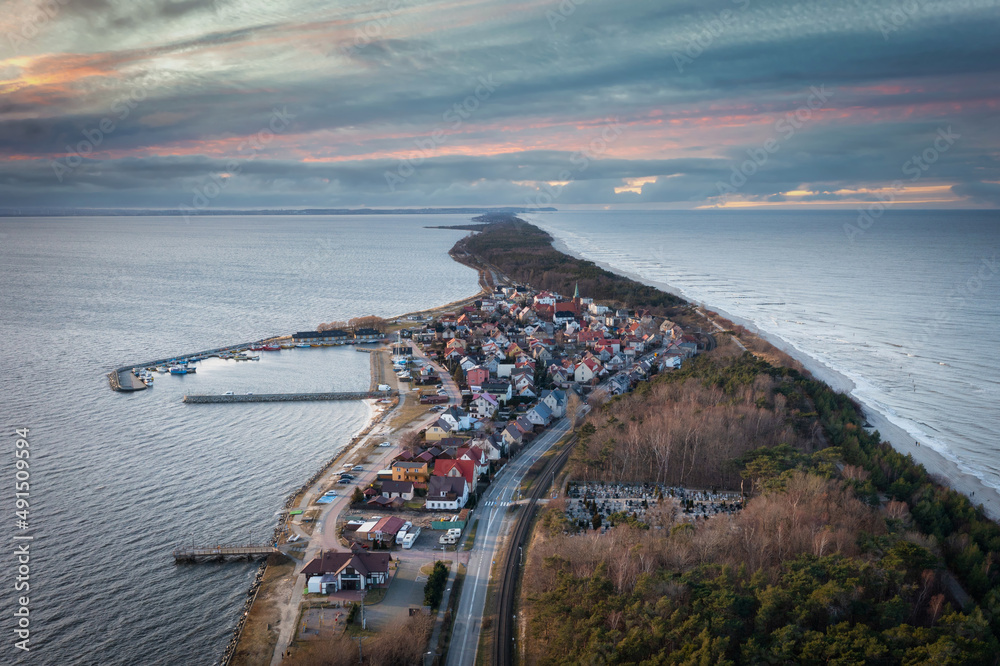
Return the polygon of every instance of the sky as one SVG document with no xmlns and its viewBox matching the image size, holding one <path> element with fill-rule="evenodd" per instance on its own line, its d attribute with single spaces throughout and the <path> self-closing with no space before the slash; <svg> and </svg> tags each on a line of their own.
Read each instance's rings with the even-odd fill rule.
<svg viewBox="0 0 1000 666">
<path fill-rule="evenodd" d="M 156 208 L 196 211 L 233 208 L 517 206 L 629 206 L 674 208 L 898 206 L 920 208 L 997 208 L 1000 200 L 1000 0 L 654 0 L 376 0 L 372 2 L 282 0 L 4 0 L 0 23 L 0 208 Z"/>
</svg>

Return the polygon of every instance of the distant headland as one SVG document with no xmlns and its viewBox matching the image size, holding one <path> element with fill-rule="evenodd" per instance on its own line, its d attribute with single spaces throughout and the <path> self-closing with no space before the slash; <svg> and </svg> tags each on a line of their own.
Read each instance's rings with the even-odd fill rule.
<svg viewBox="0 0 1000 666">
<path fill-rule="evenodd" d="M 344 215 L 356 215 L 459 214 L 463 215 L 514 214 L 536 211 L 541 212 L 553 212 L 558 209 L 551 207 L 540 208 L 496 207 L 490 208 L 476 207 L 468 208 L 402 208 L 388 209 L 358 208 L 262 209 L 206 209 L 202 210 L 176 209 L 137 209 L 115 208 L 90 209 L 78 208 L 14 208 L 0 209 L 0 217 L 53 217 L 76 216 L 222 216 L 245 215 L 327 216 Z"/>
</svg>

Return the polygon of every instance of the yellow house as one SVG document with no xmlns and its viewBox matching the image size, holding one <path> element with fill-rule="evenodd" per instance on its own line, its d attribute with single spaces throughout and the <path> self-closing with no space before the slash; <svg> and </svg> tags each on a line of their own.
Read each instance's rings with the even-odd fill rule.
<svg viewBox="0 0 1000 666">
<path fill-rule="evenodd" d="M 427 482 L 430 476 L 428 464 L 424 462 L 406 462 L 398 461 L 393 463 L 391 468 L 393 481 Z"/>
<path fill-rule="evenodd" d="M 440 419 L 425 430 L 425 438 L 427 441 L 434 442 L 451 436 L 452 432 L 451 426 L 446 420 Z"/>
</svg>

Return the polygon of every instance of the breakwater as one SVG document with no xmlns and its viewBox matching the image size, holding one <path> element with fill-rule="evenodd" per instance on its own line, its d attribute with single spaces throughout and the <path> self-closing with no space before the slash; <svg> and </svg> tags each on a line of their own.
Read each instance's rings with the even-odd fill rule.
<svg viewBox="0 0 1000 666">
<path fill-rule="evenodd" d="M 183 399 L 184 403 L 201 404 L 234 403 L 269 402 L 329 401 L 342 400 L 376 399 L 387 398 L 397 395 L 399 391 L 392 390 L 388 391 L 335 392 L 325 393 L 290 393 L 268 394 L 216 395 L 185 395 Z"/>
<path fill-rule="evenodd" d="M 108 374 L 109 384 L 114 391 L 124 391 L 135 390 L 124 387 L 120 381 L 119 374 L 124 372 L 131 373 L 134 368 L 147 368 L 169 364 L 184 363 L 194 360 L 205 358 L 223 353 L 246 350 L 251 346 L 261 345 L 291 338 L 287 335 L 279 335 L 256 341 L 236 344 L 209 350 L 127 365 L 117 368 Z"/>
</svg>

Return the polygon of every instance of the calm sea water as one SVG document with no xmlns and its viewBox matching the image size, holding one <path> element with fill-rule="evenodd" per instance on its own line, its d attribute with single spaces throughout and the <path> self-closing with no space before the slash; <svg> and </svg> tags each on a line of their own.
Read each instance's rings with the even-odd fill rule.
<svg viewBox="0 0 1000 666">
<path fill-rule="evenodd" d="M 316 327 L 317 323 L 367 314 L 391 315 L 433 306 L 476 293 L 476 273 L 450 260 L 445 253 L 464 232 L 422 229 L 422 225 L 466 223 L 464 215 L 387 217 L 286 217 L 204 218 L 185 225 L 179 218 L 0 219 L 0 330 L 3 336 L 1 385 L 3 434 L 0 488 L 6 488 L 0 530 L 9 545 L 14 534 L 32 534 L 30 567 L 31 651 L 26 657 L 13 649 L 14 560 L 10 546 L 4 548 L 0 601 L 3 663 L 60 664 L 210 664 L 218 660 L 235 625 L 256 566 L 248 564 L 174 566 L 169 551 L 181 542 L 236 542 L 269 536 L 286 496 L 332 456 L 369 418 L 368 408 L 361 402 L 225 405 L 183 405 L 184 393 L 357 390 L 369 387 L 369 357 L 350 348 L 294 350 L 263 354 L 260 362 L 206 361 L 192 377 L 157 376 L 153 389 L 130 395 L 111 392 L 104 374 L 113 367 Z M 30 427 L 31 460 L 30 529 L 22 533 L 15 527 L 13 453 L 16 427 Z"/>
<path fill-rule="evenodd" d="M 738 316 L 853 381 L 854 395 L 991 487 L 1000 488 L 1000 305 L 1000 216 L 995 212 L 890 211 L 852 241 L 844 225 L 857 223 L 857 212 L 700 212 L 551 212 L 528 217 L 563 242 L 569 251 L 651 284 L 669 285 L 689 299 Z"/>
</svg>

